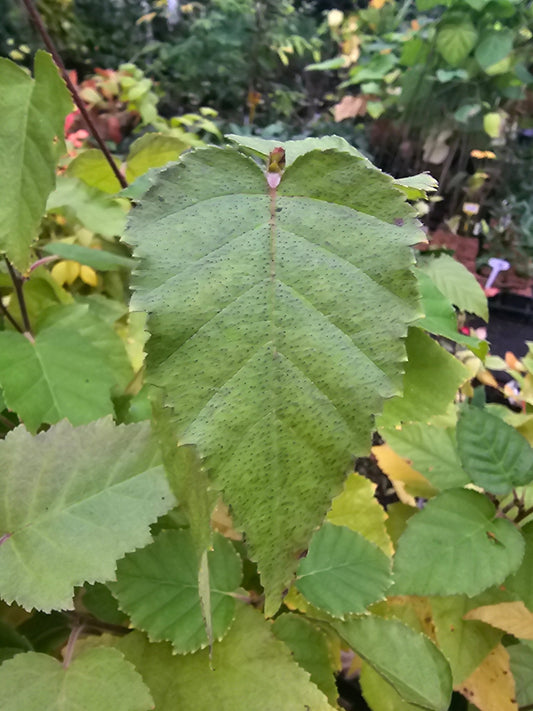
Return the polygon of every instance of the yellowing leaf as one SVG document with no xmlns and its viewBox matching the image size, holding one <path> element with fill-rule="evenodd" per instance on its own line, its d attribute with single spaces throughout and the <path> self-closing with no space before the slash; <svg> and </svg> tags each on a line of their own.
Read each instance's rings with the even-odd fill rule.
<svg viewBox="0 0 533 711">
<path fill-rule="evenodd" d="M 52 276 L 58 284 L 62 286 L 65 284 L 72 285 L 80 273 L 80 269 L 81 265 L 77 262 L 70 260 L 62 260 L 55 264 L 51 271 Z"/>
<path fill-rule="evenodd" d="M 470 703 L 474 704 L 482 711 L 518 711 L 518 706 L 516 702 L 514 678 L 511 673 L 509 655 L 505 648 L 500 644 L 490 653 L 476 670 L 462 683 L 455 689 L 466 697 Z"/>
<path fill-rule="evenodd" d="M 381 9 L 389 0 L 370 0 L 369 7 L 372 7 L 377 9 Z"/>
<path fill-rule="evenodd" d="M 387 533 L 385 525 L 387 514 L 374 496 L 376 485 L 361 475 L 354 473 L 346 480 L 344 491 L 333 500 L 331 509 L 326 518 L 332 523 L 339 526 L 346 526 L 352 530 L 360 533 L 366 538 L 376 544 L 388 555 L 392 555 L 393 550 L 391 541 Z"/>
<path fill-rule="evenodd" d="M 526 607 L 522 601 L 513 601 L 479 607 L 468 612 L 463 619 L 479 620 L 500 629 L 521 639 L 533 640 L 533 613 Z"/>
<path fill-rule="evenodd" d="M 426 498 L 432 498 L 437 492 L 430 484 L 424 476 L 411 467 L 409 462 L 398 455 L 387 445 L 383 444 L 372 448 L 372 452 L 376 458 L 379 466 L 393 483 L 400 482 L 406 485 L 406 491 L 412 496 L 420 496 Z"/>
<path fill-rule="evenodd" d="M 80 277 L 83 282 L 88 285 L 95 287 L 98 283 L 98 279 L 97 274 L 94 269 L 90 267 L 85 265 L 81 265 L 80 270 Z"/>
</svg>

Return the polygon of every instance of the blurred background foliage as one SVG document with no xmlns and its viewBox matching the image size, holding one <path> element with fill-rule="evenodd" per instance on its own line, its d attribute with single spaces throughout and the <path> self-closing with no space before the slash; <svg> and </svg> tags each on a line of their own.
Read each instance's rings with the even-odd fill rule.
<svg viewBox="0 0 533 711">
<path fill-rule="evenodd" d="M 533 254 L 533 91 L 533 2 L 524 0 L 192 0 L 36 0 L 69 70 L 73 70 L 91 110 L 112 127 L 107 136 L 116 151 L 126 153 L 132 140 L 147 131 L 167 132 L 216 142 L 225 131 L 280 139 L 337 133 L 355 145 L 384 170 L 398 177 L 429 170 L 440 182 L 440 190 L 428 206 L 419 205 L 431 230 L 446 222 L 457 233 L 478 237 L 486 254 L 509 258 L 523 274 L 530 273 Z M 33 51 L 41 45 L 20 0 L 0 0 L 0 53 L 30 68 Z"/>
</svg>

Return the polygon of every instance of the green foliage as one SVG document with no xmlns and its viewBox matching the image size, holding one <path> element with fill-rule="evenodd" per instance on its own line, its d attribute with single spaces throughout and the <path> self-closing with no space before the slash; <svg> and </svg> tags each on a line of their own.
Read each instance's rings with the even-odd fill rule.
<svg viewBox="0 0 533 711">
<path fill-rule="evenodd" d="M 7 711 L 42 709 L 196 711 L 329 711 L 337 706 L 335 675 L 341 667 L 341 648 L 362 658 L 361 688 L 373 711 L 448 710 L 453 685 L 485 711 L 492 711 L 479 690 L 514 673 L 519 703 L 531 704 L 530 632 L 533 494 L 531 470 L 531 357 L 511 363 L 525 409 L 518 415 L 498 407 L 474 408 L 482 399 L 470 380 L 473 374 L 492 382 L 480 359 L 462 353 L 469 370 L 423 330 L 442 333 L 484 355 L 483 345 L 459 335 L 453 306 L 486 316 L 486 304 L 473 280 L 444 257 L 415 264 L 409 246 L 421 241 L 414 211 L 405 200 L 422 198 L 434 187 L 424 175 L 396 182 L 338 137 L 286 142 L 231 136 L 233 147 L 189 150 L 169 122 L 132 145 L 125 166 L 137 184 L 117 197 L 114 178 L 95 151 L 79 152 L 51 194 L 41 227 L 32 227 L 31 241 L 8 244 L 6 269 L 0 269 L 0 706 Z M 382 506 L 384 478 L 371 458 L 352 461 L 369 453 L 376 419 L 383 445 L 373 448 L 401 502 Z M 53 96 L 58 80 L 55 70 L 28 82 Z M 152 91 L 131 68 L 132 94 Z M 9 260 L 20 246 L 29 269 L 23 272 Z M 51 136 L 36 138 L 35 150 L 44 155 Z M 127 302 L 130 269 L 134 294 L 129 313 Z M 19 122 L 17 139 L 28 135 L 28 122 Z M 47 171 L 53 176 L 57 156 L 52 150 Z M 131 195 L 136 203 L 123 233 Z M 104 71 L 100 88 L 116 78 Z M 364 17 L 380 19 L 374 5 Z"/>
<path fill-rule="evenodd" d="M 67 89 L 49 55 L 44 52 L 38 52 L 35 57 L 35 79 L 31 78 L 26 72 L 8 60 L 0 59 L 0 90 L 2 97 L 2 135 L 0 150 L 12 173 L 3 170 L 0 180 L 0 190 L 2 194 L 2 206 L 0 210 L 0 250 L 20 269 L 24 269 L 29 265 L 30 249 L 49 194 L 55 186 L 55 164 L 63 146 L 63 122 L 72 105 Z"/>
</svg>

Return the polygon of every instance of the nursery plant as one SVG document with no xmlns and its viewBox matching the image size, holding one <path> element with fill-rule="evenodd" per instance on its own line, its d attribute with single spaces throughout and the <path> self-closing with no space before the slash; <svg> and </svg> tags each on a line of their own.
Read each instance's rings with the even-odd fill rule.
<svg viewBox="0 0 533 711">
<path fill-rule="evenodd" d="M 412 247 L 425 239 L 411 204 L 436 187 L 427 174 L 399 181 L 381 172 L 346 142 L 336 137 L 280 142 L 229 136 L 225 146 L 192 148 L 162 168 L 141 171 L 126 189 L 100 187 L 95 173 L 55 177 L 64 150 L 63 124 L 72 100 L 49 54 L 37 52 L 33 78 L 9 60 L 0 60 L 3 169 L 1 173 L 0 245 L 5 265 L 1 277 L 0 379 L 3 438 L 0 443 L 0 703 L 2 710 L 175 711 L 323 711 L 336 708 L 341 649 L 348 652 L 369 706 L 376 711 L 419 709 L 446 711 L 454 689 L 482 711 L 532 708 L 533 454 L 526 420 L 507 422 L 507 410 L 488 407 L 469 380 L 486 372 L 487 343 L 458 332 L 454 307 L 487 318 L 487 303 L 474 278 L 448 256 L 415 260 Z M 384 508 L 375 496 L 375 485 L 357 471 L 378 430 L 371 453 L 391 479 L 401 500 Z M 97 245 L 59 235 L 69 225 L 94 232 Z M 80 265 L 66 280 L 53 273 L 59 258 Z M 526 390 L 528 360 L 512 362 Z M 444 339 L 468 353 L 456 358 L 437 342 Z M 105 222 L 110 202 L 128 221 Z M 131 300 L 127 307 L 123 292 L 131 272 Z M 82 267 L 93 269 L 95 280 L 82 279 Z M 97 211 L 99 224 L 79 225 Z"/>
</svg>

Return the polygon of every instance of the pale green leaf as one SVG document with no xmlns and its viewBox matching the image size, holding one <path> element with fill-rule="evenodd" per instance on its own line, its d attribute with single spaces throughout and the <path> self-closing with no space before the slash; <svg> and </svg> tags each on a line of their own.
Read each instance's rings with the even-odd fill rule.
<svg viewBox="0 0 533 711">
<path fill-rule="evenodd" d="M 452 691 L 451 673 L 447 661 L 431 640 L 398 621 L 372 616 L 367 616 L 340 623 L 335 623 L 334 627 L 356 653 L 390 684 L 394 687 L 403 700 L 433 711 L 447 711 Z"/>
<path fill-rule="evenodd" d="M 422 423 L 408 423 L 399 428 L 384 428 L 379 431 L 390 447 L 402 457 L 410 461 L 414 469 L 419 472 L 435 487 L 440 490 L 464 486 L 471 482 L 470 478 L 463 470 L 457 449 L 455 428 L 440 428 L 430 424 Z"/>
<path fill-rule="evenodd" d="M 340 653 L 338 660 L 333 660 L 331 653 L 331 644 L 328 636 L 324 630 L 304 616 L 291 613 L 286 613 L 279 616 L 274 622 L 272 628 L 274 635 L 288 646 L 296 662 L 310 674 L 311 681 L 327 696 L 331 704 L 335 706 L 338 695 L 334 674 L 340 665 Z"/>
<path fill-rule="evenodd" d="M 395 594 L 436 595 L 464 594 L 472 596 L 493 585 L 499 584 L 510 574 L 516 572 L 521 562 L 524 551 L 524 538 L 510 521 L 497 517 L 494 505 L 483 495 L 470 490 L 460 489 L 449 489 L 427 503 L 424 509 L 409 520 L 406 530 L 399 541 L 395 559 Z"/>
<path fill-rule="evenodd" d="M 150 643 L 140 632 L 134 632 L 121 639 L 110 640 L 137 668 L 154 697 L 157 711 L 213 711 L 214 704 L 217 711 L 271 711 L 281 708 L 286 711 L 333 711 L 326 698 L 309 679 L 309 674 L 294 662 L 286 645 L 273 637 L 270 623 L 266 622 L 260 613 L 248 607 L 239 606 L 236 618 L 228 635 L 213 646 L 213 670 L 210 671 L 208 650 L 185 656 L 175 655 L 169 643 Z"/>
<path fill-rule="evenodd" d="M 515 680 L 516 688 L 516 701 L 520 708 L 525 708 L 533 704 L 533 644 L 522 643 L 517 645 L 512 645 L 507 648 L 510 658 L 511 671 Z"/>
<path fill-rule="evenodd" d="M 385 403 L 383 414 L 378 420 L 378 429 L 385 427 L 393 427 L 403 422 L 426 422 L 433 417 L 444 413 L 454 398 L 458 388 L 468 379 L 469 374 L 465 367 L 419 328 L 410 328 L 406 343 L 408 359 L 406 366 L 403 395 L 395 397 Z"/>
<path fill-rule="evenodd" d="M 57 179 L 57 187 L 49 196 L 46 207 L 47 211 L 53 213 L 59 213 L 76 219 L 87 228 L 106 237 L 112 237 L 123 234 L 126 221 L 126 212 L 117 200 L 102 191 L 87 185 L 80 180 L 71 176 L 65 175 Z"/>
<path fill-rule="evenodd" d="M 421 706 L 417 705 L 411 704 L 403 699 L 393 686 L 371 666 L 364 661 L 361 666 L 360 677 L 360 683 L 362 695 L 367 703 L 373 711 L 420 711 Z"/>
<path fill-rule="evenodd" d="M 354 473 L 347 478 L 343 492 L 333 500 L 331 508 L 326 519 L 337 526 L 345 526 L 354 531 L 358 532 L 363 536 L 377 545 L 386 555 L 391 555 L 392 551 L 391 542 L 386 530 L 385 523 L 387 516 L 383 508 L 373 494 L 377 486 L 364 476 Z"/>
<path fill-rule="evenodd" d="M 488 344 L 475 337 L 463 334 L 459 331 L 456 313 L 450 300 L 440 290 L 429 276 L 419 269 L 417 273 L 422 300 L 422 306 L 424 310 L 424 315 L 416 324 L 433 335 L 439 335 L 466 346 L 482 359 L 488 353 Z"/>
<path fill-rule="evenodd" d="M 507 579 L 504 584 L 505 589 L 515 597 L 523 601 L 528 608 L 533 612 L 533 587 L 532 582 L 533 560 L 533 522 L 530 522 L 521 528 L 526 544 L 524 558 L 518 571 Z"/>
<path fill-rule="evenodd" d="M 65 421 L 34 437 L 22 427 L 12 430 L 0 444 L 0 596 L 8 603 L 14 601 L 28 609 L 32 607 L 44 610 L 72 608 L 73 587 L 84 582 L 105 581 L 113 578 L 116 560 L 127 552 L 147 544 L 151 540 L 149 525 L 172 507 L 173 501 L 147 423 L 115 427 L 111 419 L 106 419 L 76 429 Z"/>
<path fill-rule="evenodd" d="M 149 690 L 138 673 L 118 650 L 110 648 L 97 648 L 84 651 L 66 668 L 56 659 L 48 655 L 32 652 L 20 654 L 0 666 L 0 708 L 4 711 L 78 711 L 148 711 L 153 708 L 153 701 Z"/>
<path fill-rule="evenodd" d="M 454 683 L 456 685 L 464 681 L 479 665 L 483 660 L 497 645 L 503 634 L 489 625 L 482 622 L 471 620 L 464 620 L 463 616 L 470 610 L 478 606 L 480 603 L 461 594 L 460 596 L 436 597 L 431 599 L 432 614 L 438 645 L 450 664 Z"/>
<path fill-rule="evenodd" d="M 463 467 L 469 474 L 475 484 L 496 495 L 504 495 L 510 493 L 513 488 L 526 485 L 533 480 L 533 450 L 527 440 L 518 432 L 499 417 L 475 407 L 467 407 L 461 412 L 457 426 L 457 440 L 459 453 Z"/>
<path fill-rule="evenodd" d="M 428 193 L 435 192 L 438 188 L 438 182 L 432 175 L 426 172 L 412 176 L 395 180 L 395 185 L 401 189 L 409 200 L 427 199 Z"/>
<path fill-rule="evenodd" d="M 385 594 L 391 583 L 390 570 L 390 560 L 377 546 L 366 539 L 360 534 L 345 527 L 326 523 L 313 535 L 307 555 L 300 562 L 297 573 L 296 587 L 312 605 L 336 617 L 342 617 L 347 614 L 363 612 L 369 604 L 384 598 Z"/>
<path fill-rule="evenodd" d="M 478 38 L 478 34 L 476 28 L 466 17 L 462 17 L 459 21 L 450 21 L 440 24 L 438 30 L 436 37 L 436 47 L 441 56 L 452 66 L 458 66 L 467 58 L 476 44 Z"/>
<path fill-rule="evenodd" d="M 152 641 L 170 641 L 177 652 L 186 653 L 205 647 L 208 643 L 199 594 L 199 572 L 200 560 L 190 533 L 186 530 L 167 530 L 158 535 L 154 542 L 141 550 L 129 554 L 117 564 L 117 582 L 110 585 L 119 602 L 120 608 L 127 613 L 135 627 L 146 632 Z M 230 541 L 217 534 L 214 538 L 214 548 L 208 553 L 209 571 L 210 601 L 213 638 L 219 640 L 225 635 L 231 624 L 235 613 L 235 600 L 232 596 L 240 584 L 242 575 L 240 558 Z"/>
<path fill-rule="evenodd" d="M 132 144 L 127 158 L 126 179 L 131 183 L 146 173 L 149 169 L 160 167 L 171 161 L 175 161 L 182 152 L 190 148 L 190 144 L 188 144 L 179 138 L 169 135 L 165 135 L 157 133 L 148 133 L 138 139 Z"/>
<path fill-rule="evenodd" d="M 82 181 L 87 185 L 109 194 L 113 194 L 121 191 L 121 186 L 109 163 L 100 149 L 89 149 L 80 153 L 68 166 L 67 174 Z"/>
<path fill-rule="evenodd" d="M 55 168 L 58 155 L 64 146 L 63 127 L 65 117 L 72 108 L 72 99 L 49 54 L 39 50 L 35 57 L 35 79 L 31 78 L 26 72 L 8 59 L 0 58 L 0 117 L 2 128 L 0 142 L 0 150 L 4 168 L 0 176 L 0 250 L 5 252 L 18 269 L 25 270 L 29 264 L 31 243 L 36 239 L 38 227 L 49 195 L 55 184 Z"/>
<path fill-rule="evenodd" d="M 93 344 L 75 330 L 58 327 L 40 331 L 32 342 L 19 332 L 0 331 L 0 381 L 7 406 L 17 413 L 30 431 L 35 432 L 42 423 L 53 424 L 66 417 L 74 425 L 84 424 L 114 412 L 110 394 L 116 378 L 106 360 Z"/>
<path fill-rule="evenodd" d="M 420 266 L 421 271 L 431 278 L 435 285 L 451 303 L 461 310 L 475 314 L 488 322 L 488 306 L 487 299 L 481 287 L 472 273 L 467 270 L 465 266 L 448 255 L 444 254 L 437 258 L 433 258 L 423 262 Z"/>
<path fill-rule="evenodd" d="M 207 148 L 185 154 L 177 164 L 164 170 L 139 206 L 133 210 L 127 238 L 143 261 L 134 278 L 132 308 L 149 312 L 148 381 L 164 389 L 175 411 L 178 441 L 198 445 L 217 489 L 221 490 L 238 526 L 244 528 L 252 557 L 258 563 L 266 593 L 266 614 L 274 613 L 297 565 L 297 552 L 306 547 L 311 533 L 322 520 L 332 496 L 338 492 L 352 456 L 368 452 L 373 414 L 381 409 L 384 398 L 399 392 L 405 351 L 403 341 L 407 323 L 417 316 L 416 286 L 410 271 L 412 257 L 408 246 L 421 238 L 410 207 L 390 179 L 350 152 L 306 150 L 284 172 L 274 205 L 262 170 L 252 160 L 231 149 Z"/>
</svg>

